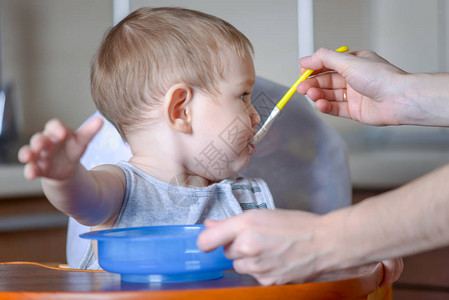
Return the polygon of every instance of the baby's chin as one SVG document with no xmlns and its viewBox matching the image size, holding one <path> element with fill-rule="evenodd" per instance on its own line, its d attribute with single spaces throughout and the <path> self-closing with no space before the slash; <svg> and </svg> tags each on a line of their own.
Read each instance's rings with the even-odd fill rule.
<svg viewBox="0 0 449 300">
<path fill-rule="evenodd" d="M 251 156 L 248 154 L 244 155 L 241 155 L 238 160 L 234 161 L 234 163 L 230 165 L 229 171 L 228 169 L 226 173 L 226 174 L 220 177 L 222 177 L 219 181 L 224 179 L 232 177 L 237 175 L 246 168 L 249 163 L 250 159 Z"/>
<path fill-rule="evenodd" d="M 230 178 L 234 176 L 239 174 L 248 164 L 249 163 L 250 155 L 246 155 L 245 157 L 239 157 L 239 159 L 234 161 L 230 164 L 228 168 L 215 172 L 209 172 L 201 174 L 197 174 L 208 180 L 212 183 L 219 182 L 225 179 Z"/>
</svg>

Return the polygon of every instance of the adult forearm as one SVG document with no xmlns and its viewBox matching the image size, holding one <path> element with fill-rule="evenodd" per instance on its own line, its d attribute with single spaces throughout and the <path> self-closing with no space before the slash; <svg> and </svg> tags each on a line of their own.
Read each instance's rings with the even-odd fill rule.
<svg viewBox="0 0 449 300">
<path fill-rule="evenodd" d="M 326 265 L 321 266 L 322 269 L 327 270 L 353 266 L 385 259 L 404 256 L 439 247 L 449 244 L 449 186 L 447 182 L 449 175 L 449 164 L 421 178 L 395 190 L 363 201 L 357 205 L 331 213 L 326 217 L 328 224 L 335 224 L 328 254 L 329 256 L 325 261 Z"/>
<path fill-rule="evenodd" d="M 437 73 L 427 74 L 421 73 L 419 74 L 413 74 L 401 75 L 406 77 L 402 95 L 404 98 L 403 108 L 396 112 L 400 117 L 402 124 L 432 126 L 449 126 L 449 73 Z"/>
</svg>

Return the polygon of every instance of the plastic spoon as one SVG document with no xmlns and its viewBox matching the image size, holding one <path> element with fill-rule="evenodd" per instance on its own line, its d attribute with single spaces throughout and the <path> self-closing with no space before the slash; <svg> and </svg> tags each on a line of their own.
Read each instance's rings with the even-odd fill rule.
<svg viewBox="0 0 449 300">
<path fill-rule="evenodd" d="M 269 129 L 276 118 L 282 110 L 285 105 L 290 99 L 296 91 L 299 84 L 306 79 L 312 74 L 314 70 L 307 69 L 293 85 L 276 105 L 263 125 L 251 140 L 251 143 L 254 144 L 258 143 L 265 135 Z M 334 51 L 341 52 L 345 52 L 350 49 L 346 46 L 342 46 Z"/>
</svg>

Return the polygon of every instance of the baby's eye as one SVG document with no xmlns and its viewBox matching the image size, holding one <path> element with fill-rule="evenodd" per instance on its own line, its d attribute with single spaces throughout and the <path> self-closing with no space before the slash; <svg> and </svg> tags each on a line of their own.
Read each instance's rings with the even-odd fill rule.
<svg viewBox="0 0 449 300">
<path fill-rule="evenodd" d="M 251 94 L 248 92 L 244 92 L 246 93 L 243 93 L 240 97 L 243 102 L 245 102 L 249 96 Z"/>
</svg>

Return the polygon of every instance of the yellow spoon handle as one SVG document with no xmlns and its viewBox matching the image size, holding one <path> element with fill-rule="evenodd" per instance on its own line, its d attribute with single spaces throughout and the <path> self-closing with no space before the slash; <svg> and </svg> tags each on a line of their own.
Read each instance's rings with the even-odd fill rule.
<svg viewBox="0 0 449 300">
<path fill-rule="evenodd" d="M 299 84 L 300 83 L 306 79 L 312 74 L 314 70 L 307 69 L 300 77 L 287 92 L 277 104 L 276 107 L 280 110 L 282 110 L 285 105 L 290 99 L 296 91 Z M 334 51 L 341 52 L 345 52 L 349 50 L 348 46 L 343 46 L 339 48 Z"/>
</svg>

